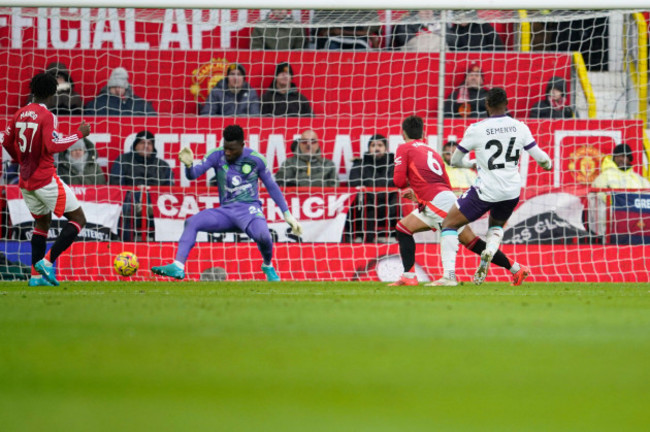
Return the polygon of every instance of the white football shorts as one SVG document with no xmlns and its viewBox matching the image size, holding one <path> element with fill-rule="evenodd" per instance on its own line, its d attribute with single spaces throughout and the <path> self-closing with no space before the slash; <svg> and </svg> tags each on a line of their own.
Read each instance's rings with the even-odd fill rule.
<svg viewBox="0 0 650 432">
<path fill-rule="evenodd" d="M 441 229 L 441 225 L 448 212 L 457 200 L 456 195 L 450 191 L 444 191 L 437 194 L 426 206 L 423 212 L 421 212 L 417 209 L 412 212 L 416 217 L 433 229 L 440 231 Z M 461 227 L 458 231 L 460 233 L 465 227 Z"/>
<path fill-rule="evenodd" d="M 80 204 L 72 190 L 58 176 L 54 176 L 51 182 L 47 185 L 36 190 L 30 191 L 25 189 L 21 189 L 24 200 L 30 212 L 35 218 L 53 213 L 59 218 L 65 213 L 73 211 L 79 208 Z"/>
</svg>

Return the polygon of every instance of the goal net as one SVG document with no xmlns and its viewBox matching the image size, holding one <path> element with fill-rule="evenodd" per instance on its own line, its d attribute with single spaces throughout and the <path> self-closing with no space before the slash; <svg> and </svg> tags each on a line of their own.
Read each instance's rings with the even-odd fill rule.
<svg viewBox="0 0 650 432">
<path fill-rule="evenodd" d="M 279 206 L 260 185 L 261 210 L 274 240 L 274 265 L 283 280 L 396 280 L 403 271 L 395 235 L 396 223 L 416 208 L 392 183 L 395 150 L 403 141 L 400 124 L 409 114 L 423 117 L 426 143 L 447 159 L 469 125 L 485 117 L 485 90 L 502 86 L 508 94 L 510 115 L 528 124 L 539 146 L 553 158 L 554 170 L 545 172 L 524 152 L 519 164 L 524 186 L 520 202 L 506 228 L 502 249 L 510 259 L 532 268 L 531 281 L 650 281 L 650 192 L 648 186 L 647 94 L 648 10 L 557 11 L 495 10 L 307 10 L 54 8 L 0 7 L 1 87 L 5 96 L 0 113 L 7 125 L 15 112 L 30 101 L 29 81 L 36 74 L 48 70 L 60 80 L 52 111 L 58 115 L 60 133 L 74 133 L 83 119 L 93 127 L 90 136 L 56 157 L 57 173 L 76 193 L 88 221 L 75 244 L 56 261 L 61 280 L 116 280 L 112 259 L 123 250 L 136 253 L 141 265 L 133 280 L 151 280 L 150 267 L 173 261 L 187 218 L 220 205 L 215 169 L 196 180 L 189 180 L 176 155 L 183 146 L 191 148 L 196 163 L 223 144 L 223 128 L 236 123 L 244 129 L 246 143 L 267 166 L 280 186 L 290 210 L 303 226 L 302 237 L 293 236 Z M 258 246 L 233 221 L 228 232 L 201 232 L 185 266 L 189 280 L 264 280 Z M 18 186 L 17 166 L 3 152 L 0 239 L 0 278 L 29 278 L 33 221 Z M 416 233 L 416 271 L 421 281 L 441 276 L 438 232 Z M 457 263 L 459 280 L 470 280 L 480 258 L 461 246 Z M 470 186 L 477 174 L 469 170 L 449 169 L 452 185 L 458 194 Z M 226 188 L 236 195 L 248 184 L 251 167 L 242 167 L 242 177 L 225 176 Z M 512 274 L 494 264 L 487 281 L 509 281 Z M 47 240 L 54 241 L 66 220 L 54 217 Z M 488 230 L 486 217 L 472 223 L 472 229 L 483 238 Z"/>
</svg>

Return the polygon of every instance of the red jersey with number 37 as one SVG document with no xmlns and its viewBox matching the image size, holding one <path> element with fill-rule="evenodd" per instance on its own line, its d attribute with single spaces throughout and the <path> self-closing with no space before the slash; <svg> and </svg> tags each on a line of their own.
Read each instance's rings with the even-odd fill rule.
<svg viewBox="0 0 650 432">
<path fill-rule="evenodd" d="M 394 172 L 394 183 L 397 187 L 402 188 L 409 187 L 413 189 L 419 201 L 423 201 L 430 202 L 439 192 L 451 190 L 449 178 L 446 172 L 444 163 L 440 154 L 423 142 L 418 140 L 413 140 L 401 145 L 397 147 Z"/>
<path fill-rule="evenodd" d="M 58 131 L 58 121 L 55 115 L 49 111 L 45 105 L 32 103 L 18 110 L 7 128 L 0 136 L 0 141 L 12 158 L 20 164 L 20 187 L 27 190 L 36 190 L 50 183 L 57 172 L 54 165 L 53 154 L 63 151 L 80 139 L 80 135 L 61 136 Z"/>
</svg>

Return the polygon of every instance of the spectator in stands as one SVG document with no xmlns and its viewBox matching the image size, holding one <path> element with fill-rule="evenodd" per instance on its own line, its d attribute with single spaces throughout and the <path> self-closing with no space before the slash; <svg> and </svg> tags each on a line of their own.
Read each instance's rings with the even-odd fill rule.
<svg viewBox="0 0 650 432">
<path fill-rule="evenodd" d="M 136 134 L 131 151 L 120 156 L 114 161 L 110 173 L 110 184 L 127 186 L 146 185 L 174 185 L 174 180 L 173 173 L 168 163 L 157 157 L 157 152 L 154 144 L 155 140 L 155 135 L 146 129 Z"/>
<path fill-rule="evenodd" d="M 312 111 L 309 102 L 305 96 L 300 93 L 293 81 L 294 72 L 290 64 L 286 62 L 277 65 L 275 71 L 275 77 L 269 88 L 262 97 L 262 115 L 267 116 L 288 116 L 292 117 L 301 116 L 312 116 Z"/>
<path fill-rule="evenodd" d="M 294 26 L 295 22 L 288 9 L 273 9 L 265 19 L 259 21 L 252 31 L 251 38 L 251 49 L 256 50 L 261 50 L 265 49 L 272 50 L 301 50 L 305 45 L 304 29 Z"/>
<path fill-rule="evenodd" d="M 250 85 L 246 80 L 246 72 L 243 66 L 237 63 L 231 63 L 227 68 L 226 77 L 218 82 L 210 92 L 207 100 L 200 111 L 200 115 L 229 116 L 256 116 L 260 115 L 260 103 L 258 94 Z"/>
<path fill-rule="evenodd" d="M 353 165 L 350 172 L 349 181 L 349 186 L 388 187 L 394 187 L 393 181 L 394 157 L 393 153 L 388 153 L 388 142 L 385 136 L 379 134 L 375 134 L 369 138 L 367 151 L 362 158 L 357 158 L 353 160 Z"/>
<path fill-rule="evenodd" d="M 107 183 L 106 178 L 101 168 L 96 162 L 96 152 L 94 144 L 87 138 L 82 138 L 63 152 L 59 154 L 59 160 L 57 166 L 57 173 L 63 182 L 69 185 L 104 185 Z"/>
<path fill-rule="evenodd" d="M 83 106 L 82 98 L 74 89 L 74 83 L 70 77 L 70 73 L 65 64 L 58 62 L 51 62 L 44 71 L 55 76 L 58 82 L 57 91 L 52 100 L 52 105 L 47 107 L 57 116 L 73 115 L 78 115 L 82 114 Z M 27 104 L 32 102 L 33 94 L 29 94 Z"/>
<path fill-rule="evenodd" d="M 380 233 L 391 234 L 391 220 L 397 221 L 397 213 L 398 193 L 378 190 L 373 190 L 360 194 L 356 211 L 361 216 L 354 219 L 355 232 L 359 240 L 365 242 L 374 242 Z M 355 158 L 350 172 L 348 184 L 353 187 L 364 186 L 371 188 L 382 188 L 393 187 L 394 154 L 388 152 L 388 140 L 382 134 L 375 134 L 369 138 L 367 151 L 362 158 Z"/>
<path fill-rule="evenodd" d="M 444 104 L 444 111 L 445 117 L 458 118 L 478 118 L 487 117 L 487 112 L 485 104 L 485 98 L 487 95 L 487 89 L 483 87 L 483 75 L 480 66 L 475 63 L 470 65 L 462 85 L 456 88 Z"/>
<path fill-rule="evenodd" d="M 455 189 L 461 189 L 464 191 L 470 188 L 474 183 L 477 177 L 477 175 L 475 171 L 469 168 L 451 167 L 451 158 L 457 146 L 457 137 L 454 135 L 450 135 L 442 150 L 442 157 L 445 164 L 446 171 L 449 177 L 451 187 Z"/>
<path fill-rule="evenodd" d="M 547 84 L 546 89 L 545 98 L 534 105 L 530 112 L 530 118 L 544 118 L 561 119 L 572 118 L 574 117 L 574 113 L 570 106 L 567 105 L 567 101 L 565 96 L 566 92 L 566 84 L 565 80 L 559 77 L 552 77 Z"/>
<path fill-rule="evenodd" d="M 106 85 L 100 91 L 96 98 L 86 105 L 84 111 L 84 115 L 109 116 L 142 116 L 157 115 L 151 103 L 140 97 L 134 94 L 131 84 L 129 82 L 129 76 L 127 70 L 121 67 L 116 67 L 112 72 Z"/>
<path fill-rule="evenodd" d="M 618 144 L 614 149 L 611 159 L 607 157 L 603 160 L 601 167 L 601 173 L 594 181 L 592 186 L 596 188 L 613 189 L 629 189 L 650 188 L 650 182 L 646 179 L 638 174 L 632 169 L 633 153 L 629 145 L 625 144 Z"/>
<path fill-rule="evenodd" d="M 441 26 L 439 18 L 435 14 L 433 10 L 420 10 L 418 11 L 412 11 L 407 15 L 394 27 L 391 46 L 395 49 L 400 49 L 404 51 L 427 52 L 440 52 L 442 39 L 441 34 Z"/>
<path fill-rule="evenodd" d="M 379 16 L 377 10 L 316 10 L 314 14 L 313 22 L 316 26 L 315 33 L 315 48 L 319 49 L 336 50 L 370 50 L 380 48 L 381 42 L 379 20 Z M 346 23 L 347 25 L 343 27 L 332 26 L 332 23 Z M 324 23 L 328 26 L 319 27 L 318 25 Z"/>
<path fill-rule="evenodd" d="M 459 17 L 462 22 L 452 23 L 447 29 L 447 43 L 451 51 L 500 51 L 505 50 L 504 43 L 491 24 L 485 22 L 481 23 L 477 22 L 469 22 L 479 19 L 475 12 L 469 12 L 469 17 L 467 12 L 460 12 L 466 15 Z"/>
<path fill-rule="evenodd" d="M 276 182 L 281 186 L 315 186 L 319 187 L 328 186 L 337 186 L 338 182 L 338 178 L 335 165 L 332 161 L 322 156 L 318 136 L 314 130 L 306 130 L 301 134 L 297 149 L 295 156 L 286 159 L 276 174 Z"/>
</svg>

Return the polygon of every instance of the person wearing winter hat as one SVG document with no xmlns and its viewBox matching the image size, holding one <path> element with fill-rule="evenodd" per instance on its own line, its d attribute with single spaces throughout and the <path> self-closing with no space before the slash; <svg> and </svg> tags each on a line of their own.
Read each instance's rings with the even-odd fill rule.
<svg viewBox="0 0 650 432">
<path fill-rule="evenodd" d="M 545 98 L 534 105 L 531 110 L 529 116 L 532 118 L 546 118 L 559 119 L 574 118 L 574 113 L 571 107 L 567 105 L 566 94 L 566 84 L 565 80 L 559 77 L 552 77 L 548 82 L 546 87 Z"/>
<path fill-rule="evenodd" d="M 633 157 L 633 152 L 631 148 L 628 144 L 623 143 L 615 146 L 611 157 L 604 158 L 601 164 L 601 173 L 593 181 L 592 186 L 596 188 L 613 189 L 627 189 L 650 188 L 650 181 L 636 173 L 632 167 Z"/>
<path fill-rule="evenodd" d="M 445 117 L 456 118 L 480 118 L 487 117 L 487 110 L 485 104 L 485 100 L 488 90 L 483 87 L 484 77 L 479 63 L 471 63 L 467 71 L 463 83 L 453 91 L 444 104 L 444 111 Z"/>
<path fill-rule="evenodd" d="M 75 185 L 103 185 L 107 184 L 106 177 L 101 168 L 96 161 L 96 152 L 94 144 L 87 138 L 80 139 L 65 151 L 59 154 L 59 160 L 57 166 L 57 174 L 66 184 Z"/>
<path fill-rule="evenodd" d="M 133 143 L 131 151 L 120 156 L 113 162 L 110 172 L 110 176 L 109 180 L 110 184 L 126 186 L 147 185 L 157 186 L 174 184 L 174 177 L 170 165 L 164 160 L 158 158 L 155 146 L 155 135 L 146 129 L 137 133 Z"/>
<path fill-rule="evenodd" d="M 210 92 L 207 100 L 200 110 L 200 115 L 229 116 L 258 116 L 260 113 L 260 106 L 259 97 L 257 93 L 246 80 L 246 71 L 242 64 L 232 63 L 226 68 L 226 76 L 218 82 Z"/>
<path fill-rule="evenodd" d="M 88 115 L 105 116 L 142 116 L 157 115 L 151 103 L 140 97 L 134 94 L 132 87 L 129 81 L 129 75 L 127 70 L 121 67 L 117 67 L 111 73 L 106 85 L 100 91 L 97 97 L 87 104 L 84 109 L 84 114 Z"/>
<path fill-rule="evenodd" d="M 70 77 L 70 73 L 66 65 L 60 62 L 53 62 L 47 65 L 45 72 L 55 76 L 58 82 L 57 91 L 51 101 L 51 106 L 48 107 L 52 113 L 58 116 L 73 115 L 78 115 L 82 114 L 83 106 L 83 102 L 81 96 L 74 89 L 74 83 Z M 27 105 L 33 101 L 33 95 L 30 93 L 27 100 Z"/>
<path fill-rule="evenodd" d="M 284 62 L 277 65 L 275 71 L 274 79 L 262 98 L 262 116 L 288 116 L 292 117 L 301 116 L 312 116 L 312 112 L 311 107 L 307 98 L 299 92 L 297 87 L 293 81 L 294 72 L 292 67 L 288 62 Z"/>
</svg>

